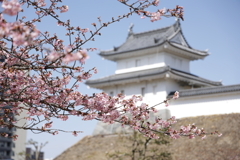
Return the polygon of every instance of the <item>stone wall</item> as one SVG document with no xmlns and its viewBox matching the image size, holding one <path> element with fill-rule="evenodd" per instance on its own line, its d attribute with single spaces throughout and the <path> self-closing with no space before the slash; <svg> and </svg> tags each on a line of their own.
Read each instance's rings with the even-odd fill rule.
<svg viewBox="0 0 240 160">
<path fill-rule="evenodd" d="M 159 151 L 166 149 L 167 151 L 172 153 L 173 160 L 213 160 L 236 160 L 240 159 L 240 113 L 232 114 L 228 114 L 205 116 L 200 116 L 196 117 L 184 118 L 180 119 L 175 127 L 179 128 L 178 127 L 182 125 L 186 125 L 194 123 L 199 127 L 204 127 L 206 132 L 209 132 L 217 130 L 222 133 L 223 133 L 222 137 L 212 136 L 208 136 L 206 139 L 202 140 L 198 137 L 190 140 L 186 137 L 182 137 L 176 140 L 172 140 L 170 146 L 160 146 Z M 123 152 L 131 149 L 131 143 L 124 141 L 120 140 L 118 135 L 99 135 L 97 136 L 88 136 L 84 138 L 58 156 L 53 160 L 86 160 L 105 160 L 109 159 L 105 156 L 109 153 L 112 153 L 116 151 L 116 149 Z"/>
</svg>

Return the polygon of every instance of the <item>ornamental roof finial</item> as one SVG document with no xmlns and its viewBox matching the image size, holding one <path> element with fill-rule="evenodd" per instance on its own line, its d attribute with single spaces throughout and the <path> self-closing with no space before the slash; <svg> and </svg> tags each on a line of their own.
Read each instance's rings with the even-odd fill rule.
<svg viewBox="0 0 240 160">
<path fill-rule="evenodd" d="M 131 23 L 128 30 L 128 35 L 129 35 L 133 34 L 133 30 L 132 30 L 134 26 L 134 25 L 135 24 Z"/>
</svg>

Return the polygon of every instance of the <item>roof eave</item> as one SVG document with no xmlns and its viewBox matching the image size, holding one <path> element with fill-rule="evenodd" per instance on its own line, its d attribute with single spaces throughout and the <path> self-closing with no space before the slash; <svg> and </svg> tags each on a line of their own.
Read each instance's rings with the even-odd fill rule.
<svg viewBox="0 0 240 160">
<path fill-rule="evenodd" d="M 238 93 L 239 95 L 240 91 L 240 84 L 236 84 L 238 85 L 219 86 L 212 87 L 200 88 L 188 90 L 180 90 L 179 93 L 179 97 L 182 98 L 189 97 L 200 96 L 214 94 L 222 94 L 231 93 L 235 94 Z M 171 97 L 174 92 L 172 92 L 167 96 L 170 97 Z"/>
<path fill-rule="evenodd" d="M 183 73 L 179 74 L 172 70 L 168 67 L 166 67 L 163 71 L 159 73 L 160 72 L 152 73 L 153 74 L 138 75 L 134 77 L 129 77 L 118 79 L 111 79 L 111 78 L 104 80 L 103 79 L 102 83 L 100 78 L 98 83 L 97 81 L 99 80 L 90 80 L 86 82 L 87 85 L 93 88 L 103 89 L 105 87 L 109 86 L 118 85 L 135 82 L 139 82 L 147 80 L 151 80 L 165 78 L 169 78 L 180 81 L 187 82 L 187 83 L 199 86 L 220 86 L 222 85 L 221 82 L 217 82 L 208 80 L 190 75 L 182 75 L 180 74 L 185 74 Z M 168 76 L 166 75 L 169 74 Z"/>
<path fill-rule="evenodd" d="M 196 78 L 188 76 L 179 75 L 173 72 L 170 72 L 170 78 L 181 81 L 186 82 L 190 83 L 188 84 L 191 85 L 189 84 L 200 86 L 220 86 L 222 85 L 221 82 L 208 81 L 208 80 L 200 78 Z"/>
<path fill-rule="evenodd" d="M 133 54 L 140 51 L 151 49 L 153 49 L 157 47 L 162 47 L 160 46 L 166 42 L 165 40 L 164 42 L 156 44 L 151 46 L 140 48 L 130 50 L 118 52 L 113 53 L 109 54 L 103 54 L 106 52 L 100 52 L 99 55 L 106 59 L 113 61 L 115 61 L 119 59 L 123 59 L 121 58 L 124 54 L 127 55 L 125 58 L 132 57 L 131 53 L 133 53 Z"/>
<path fill-rule="evenodd" d="M 127 54 L 128 56 L 124 58 L 131 57 L 131 53 L 141 51 L 139 50 L 144 50 L 158 47 L 162 47 L 162 49 L 172 51 L 173 54 L 186 58 L 190 60 L 194 60 L 203 59 L 210 54 L 206 53 L 208 52 L 198 51 L 194 50 L 190 48 L 186 48 L 185 46 L 179 47 L 166 40 L 161 43 L 146 47 L 142 48 L 135 49 L 126 51 L 112 53 L 110 54 L 104 54 L 107 52 L 100 52 L 99 55 L 106 59 L 113 61 L 115 61 L 122 58 L 119 57 L 122 57 L 123 54 Z M 178 51 L 180 50 L 181 52 Z M 159 49 L 158 51 L 160 51 Z"/>
<path fill-rule="evenodd" d="M 171 42 L 167 41 L 167 46 L 165 46 L 165 50 L 173 51 L 171 53 L 175 54 L 182 57 L 186 58 L 190 60 L 194 60 L 203 59 L 210 54 L 206 53 L 208 52 L 197 51 L 187 47 L 183 46 L 179 47 L 175 45 Z M 179 45 L 178 43 L 177 45 Z"/>
</svg>

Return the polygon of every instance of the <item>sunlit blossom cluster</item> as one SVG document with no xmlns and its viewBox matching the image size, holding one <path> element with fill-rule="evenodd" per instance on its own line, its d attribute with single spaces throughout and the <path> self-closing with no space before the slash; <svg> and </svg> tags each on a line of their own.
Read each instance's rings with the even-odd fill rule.
<svg viewBox="0 0 240 160">
<path fill-rule="evenodd" d="M 21 7 L 19 2 L 17 1 L 19 0 L 14 0 L 8 1 L 4 0 L 2 3 L 3 13 L 7 14 L 11 16 L 17 15 L 18 12 L 21 11 Z"/>
<path fill-rule="evenodd" d="M 132 8 L 135 12 L 136 13 L 141 16 L 142 19 L 149 17 L 151 21 L 152 22 L 157 21 L 162 19 L 162 17 L 168 17 L 173 16 L 181 19 L 184 20 L 183 18 L 183 14 L 184 12 L 183 7 L 178 5 L 173 9 L 164 9 L 166 8 L 159 9 L 155 12 L 146 11 L 147 8 L 152 5 L 154 6 L 158 6 L 160 1 L 158 0 L 138 0 L 141 5 L 142 3 L 142 6 L 140 7 L 134 7 L 134 5 L 129 5 L 126 3 L 130 0 L 117 0 L 120 2 L 130 7 L 131 10 Z M 138 3 L 134 3 L 132 4 L 138 5 Z"/>
<path fill-rule="evenodd" d="M 13 42 L 13 45 L 17 46 L 24 45 L 26 46 L 33 43 L 33 39 L 34 39 L 38 36 L 40 32 L 34 27 L 36 26 L 26 26 L 22 23 L 18 22 L 12 22 L 14 23 L 9 22 L 9 23 L 5 21 L 3 16 L 1 13 L 0 18 L 0 38 L 8 37 L 8 36 L 12 38 Z"/>
</svg>

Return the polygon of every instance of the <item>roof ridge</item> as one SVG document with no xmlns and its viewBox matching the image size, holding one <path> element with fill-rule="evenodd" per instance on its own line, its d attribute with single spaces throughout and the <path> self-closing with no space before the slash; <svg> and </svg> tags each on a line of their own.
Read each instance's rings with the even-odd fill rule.
<svg viewBox="0 0 240 160">
<path fill-rule="evenodd" d="M 165 29 L 169 28 L 172 26 L 168 26 L 166 27 L 160 28 L 147 31 L 135 33 L 133 33 L 134 37 L 136 35 L 146 34 L 147 33 L 155 32 Z"/>
<path fill-rule="evenodd" d="M 175 70 L 175 71 L 174 73 L 174 69 L 170 72 L 172 73 L 179 76 L 183 76 L 178 73 L 175 72 L 178 72 L 189 75 L 195 77 L 195 80 L 197 77 L 198 80 L 202 82 L 203 81 L 204 81 L 209 84 L 214 84 L 218 86 L 222 86 L 222 85 L 221 81 L 215 81 L 204 78 L 194 75 L 190 73 L 179 71 Z M 186 76 L 185 78 L 187 78 Z"/>
<path fill-rule="evenodd" d="M 237 92 L 235 91 L 239 92 L 240 90 L 240 84 L 236 84 L 234 85 L 218 86 L 214 86 L 201 88 L 197 88 L 189 89 L 179 90 L 180 97 L 184 97 L 195 96 L 211 94 L 221 93 L 228 92 Z M 170 92 L 168 96 L 170 96 L 174 94 L 174 92 Z"/>
<path fill-rule="evenodd" d="M 216 89 L 221 89 L 225 88 L 238 87 L 240 88 L 240 84 L 236 84 L 232 85 L 228 85 L 216 86 L 212 86 L 200 88 L 187 89 L 179 90 L 179 92 L 185 92 L 190 91 L 188 92 L 193 91 L 199 91 L 203 90 Z"/>
<path fill-rule="evenodd" d="M 176 21 L 174 24 L 164 27 L 151 30 L 147 31 L 140 32 L 136 33 L 133 33 L 133 35 L 137 35 L 144 34 L 152 32 L 154 32 L 165 29 L 173 27 L 175 25 L 177 25 L 175 24 L 180 22 Z"/>
<path fill-rule="evenodd" d="M 175 42 L 171 42 L 173 41 L 169 42 L 174 45 L 174 44 L 179 45 L 183 47 L 188 48 L 195 51 L 206 53 L 207 53 L 209 52 L 205 51 L 193 48 L 179 44 Z"/>
</svg>

